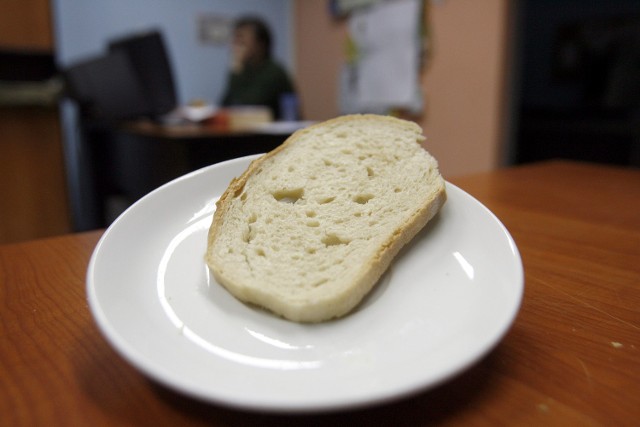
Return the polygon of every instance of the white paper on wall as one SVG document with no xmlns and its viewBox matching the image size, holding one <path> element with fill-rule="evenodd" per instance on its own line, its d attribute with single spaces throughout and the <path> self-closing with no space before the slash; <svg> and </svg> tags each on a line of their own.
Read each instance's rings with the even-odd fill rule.
<svg viewBox="0 0 640 427">
<path fill-rule="evenodd" d="M 420 39 L 419 35 L 421 10 L 421 0 L 394 0 L 381 2 L 371 7 L 353 14 L 349 22 L 349 29 L 358 52 L 357 61 L 354 65 L 354 76 L 350 93 L 358 99 L 352 100 L 352 104 L 359 105 L 362 110 L 377 109 L 381 107 L 414 108 L 419 90 L 418 84 Z"/>
</svg>

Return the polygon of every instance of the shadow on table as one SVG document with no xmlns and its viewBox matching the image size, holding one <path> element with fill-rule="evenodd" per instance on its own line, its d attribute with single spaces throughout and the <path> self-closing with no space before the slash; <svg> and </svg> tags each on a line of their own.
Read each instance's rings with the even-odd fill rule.
<svg viewBox="0 0 640 427">
<path fill-rule="evenodd" d="M 483 399 L 491 395 L 500 374 L 500 369 L 495 366 L 501 363 L 503 348 L 500 344 L 493 352 L 466 371 L 433 389 L 394 401 L 363 408 L 330 412 L 295 414 L 269 413 L 254 412 L 223 407 L 199 401 L 183 395 L 156 383 L 152 383 L 158 397 L 186 417 L 204 422 L 216 420 L 226 425 L 276 426 L 293 425 L 313 426 L 318 425 L 358 425 L 377 426 L 381 425 L 412 426 L 419 422 L 434 425 L 447 422 L 459 415 L 468 407 L 475 407 L 474 412 L 483 405 Z"/>
</svg>

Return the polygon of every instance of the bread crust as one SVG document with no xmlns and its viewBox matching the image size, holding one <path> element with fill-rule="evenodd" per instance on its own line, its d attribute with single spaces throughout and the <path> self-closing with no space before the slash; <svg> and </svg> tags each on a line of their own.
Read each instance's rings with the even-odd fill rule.
<svg viewBox="0 0 640 427">
<path fill-rule="evenodd" d="M 297 306 L 279 300 L 269 293 L 258 290 L 239 287 L 226 275 L 223 268 L 215 259 L 212 248 L 231 207 L 231 200 L 241 194 L 249 178 L 257 172 L 263 164 L 286 150 L 317 127 L 337 124 L 358 120 L 390 121 L 397 125 L 398 119 L 386 116 L 366 114 L 344 116 L 313 125 L 295 133 L 282 144 L 270 152 L 251 162 L 248 168 L 237 178 L 233 179 L 216 204 L 216 209 L 208 235 L 208 247 L 206 257 L 207 264 L 215 279 L 237 298 L 245 302 L 263 307 L 287 319 L 298 322 L 319 322 L 344 316 L 355 308 L 372 289 L 390 265 L 403 246 L 412 240 L 418 233 L 437 213 L 447 200 L 444 180 L 440 179 L 438 188 L 434 191 L 431 198 L 412 214 L 403 226 L 396 229 L 378 248 L 373 257 L 359 267 L 354 280 L 348 288 L 317 304 Z M 421 129 L 415 123 L 402 121 L 405 126 L 414 126 L 421 135 Z"/>
</svg>

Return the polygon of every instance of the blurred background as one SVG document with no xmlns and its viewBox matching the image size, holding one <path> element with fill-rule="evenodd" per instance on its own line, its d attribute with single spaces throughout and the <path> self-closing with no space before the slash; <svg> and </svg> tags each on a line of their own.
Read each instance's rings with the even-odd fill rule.
<svg viewBox="0 0 640 427">
<path fill-rule="evenodd" d="M 477 173 L 517 164 L 556 159 L 596 162 L 628 167 L 640 167 L 640 3 L 636 0 L 233 0 L 5 0 L 0 7 L 0 244 L 105 227 L 126 207 L 157 186 L 191 170 L 240 155 L 263 152 L 282 142 L 297 127 L 350 112 L 379 112 L 408 118 L 422 125 L 427 137 L 426 147 L 439 161 L 444 177 Z M 227 83 L 234 20 L 245 15 L 259 16 L 271 28 L 273 56 L 294 80 L 296 115 L 275 123 L 259 109 L 226 110 L 219 105 Z M 400 70 L 382 61 L 409 46 Z M 248 120 L 260 121 L 261 127 L 241 127 Z M 367 88 L 384 89 L 372 97 Z"/>
</svg>

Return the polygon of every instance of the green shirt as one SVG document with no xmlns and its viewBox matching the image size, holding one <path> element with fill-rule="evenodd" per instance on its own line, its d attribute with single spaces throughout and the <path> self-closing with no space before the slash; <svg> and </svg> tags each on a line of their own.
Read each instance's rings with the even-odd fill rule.
<svg viewBox="0 0 640 427">
<path fill-rule="evenodd" d="M 275 118 L 280 118 L 280 98 L 283 94 L 295 92 L 292 82 L 284 69 L 278 64 L 270 59 L 267 60 L 258 65 L 246 67 L 243 71 L 236 73 L 232 72 L 229 76 L 227 88 L 222 100 L 222 106 L 253 105 L 259 105 L 266 106 L 270 108 Z"/>
</svg>

